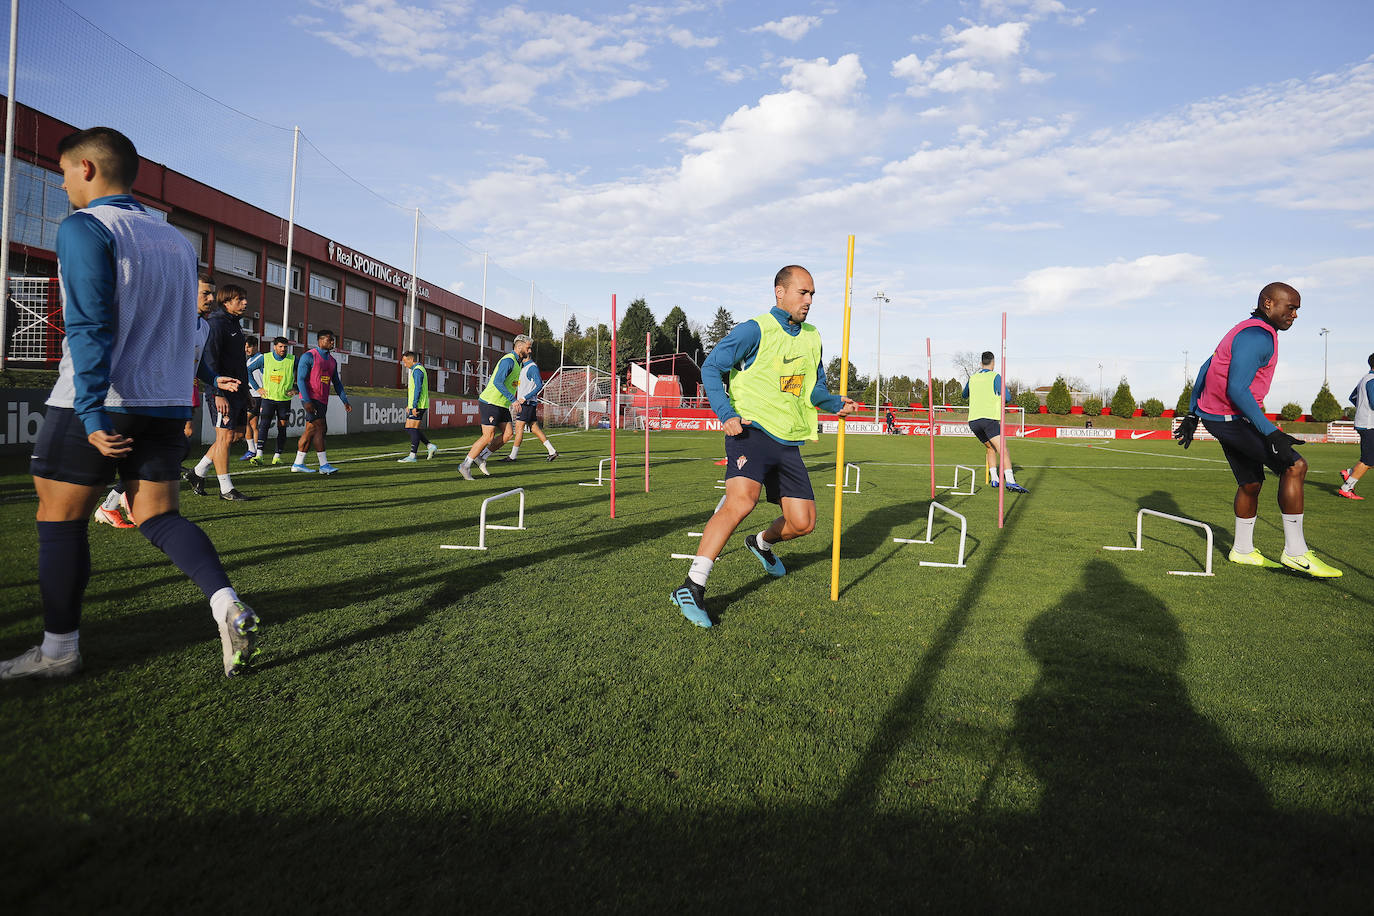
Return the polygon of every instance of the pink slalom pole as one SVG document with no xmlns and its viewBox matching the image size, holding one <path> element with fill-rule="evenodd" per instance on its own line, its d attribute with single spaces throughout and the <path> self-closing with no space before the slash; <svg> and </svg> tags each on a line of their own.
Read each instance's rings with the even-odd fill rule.
<svg viewBox="0 0 1374 916">
<path fill-rule="evenodd" d="M 927 406 L 928 410 L 928 435 L 930 451 L 930 499 L 935 499 L 935 483 L 934 444 L 935 428 L 933 415 L 934 399 L 931 359 L 932 359 L 931 340 L 928 336 L 927 341 L 928 376 Z"/>
<path fill-rule="evenodd" d="M 1008 464 L 1006 458 L 1008 448 L 1005 421 L 1005 405 L 1007 389 L 1006 344 L 1007 313 L 1003 311 L 1002 317 L 1001 360 L 999 366 L 1002 384 L 1002 392 L 999 398 L 999 427 L 1001 431 L 1003 447 L 999 451 L 999 473 L 1000 483 L 998 489 L 998 526 L 1000 530 L 1004 525 L 1004 495 L 1006 488 L 1006 476 Z"/>
<path fill-rule="evenodd" d="M 616 518 L 615 507 L 617 467 L 616 446 L 616 430 L 619 420 L 619 383 L 616 356 L 617 311 L 616 294 L 612 294 L 611 308 L 612 381 L 610 431 L 610 462 L 611 466 L 610 487 L 610 518 Z"/>
<path fill-rule="evenodd" d="M 646 383 L 644 421 L 645 428 L 644 453 L 644 487 L 647 494 L 650 490 L 650 473 L 649 469 L 650 449 L 649 429 L 650 391 L 650 360 L 651 332 L 646 332 L 646 345 L 645 378 Z"/>
</svg>

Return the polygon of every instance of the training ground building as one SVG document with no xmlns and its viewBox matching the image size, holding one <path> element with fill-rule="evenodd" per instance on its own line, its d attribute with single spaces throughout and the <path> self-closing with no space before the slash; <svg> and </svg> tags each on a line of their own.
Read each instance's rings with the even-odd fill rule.
<svg viewBox="0 0 1374 916">
<path fill-rule="evenodd" d="M 209 271 L 219 285 L 234 283 L 247 289 L 249 305 L 242 320 L 246 332 L 268 344 L 278 335 L 293 340 L 297 354 L 315 343 L 315 331 L 328 328 L 338 337 L 336 354 L 345 386 L 401 387 L 400 355 L 406 348 L 410 273 L 374 259 L 340 241 L 296 225 L 293 237 L 289 329 L 281 326 L 286 279 L 287 220 L 159 164 L 143 158 L 133 192 L 150 212 L 176 226 L 195 248 L 202 271 Z M 22 105 L 16 106 L 15 159 L 11 187 L 10 299 L 5 323 L 10 335 L 6 361 L 20 367 L 54 366 L 60 357 L 61 313 L 55 249 L 57 226 L 71 211 L 57 162 L 56 144 L 76 128 Z M 484 348 L 477 345 L 484 321 L 480 304 L 418 279 L 415 345 L 435 393 L 475 397 L 486 383 L 480 362 L 493 367 L 523 329 L 516 319 L 486 310 Z"/>
</svg>

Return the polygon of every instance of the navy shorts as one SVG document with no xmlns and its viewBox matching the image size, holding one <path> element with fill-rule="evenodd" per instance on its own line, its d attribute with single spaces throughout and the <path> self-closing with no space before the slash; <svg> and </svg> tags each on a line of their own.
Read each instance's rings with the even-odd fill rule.
<svg viewBox="0 0 1374 916">
<path fill-rule="evenodd" d="M 320 430 L 327 433 L 327 403 L 311 399 L 302 401 L 303 408 L 307 403 L 313 406 L 315 412 L 306 414 L 307 425 L 313 424 L 317 424 Z"/>
<path fill-rule="evenodd" d="M 425 428 L 425 419 L 427 412 L 427 408 L 421 408 L 417 409 L 409 408 L 408 407 L 406 417 L 407 422 L 414 421 L 418 421 L 420 430 Z"/>
<path fill-rule="evenodd" d="M 261 399 L 261 409 L 259 415 L 259 425 L 265 428 L 277 420 L 289 425 L 291 417 L 291 401 L 279 401 L 268 399 Z"/>
<path fill-rule="evenodd" d="M 254 397 L 250 396 L 248 407 L 248 416 L 254 418 L 258 417 L 261 411 L 262 401 L 262 397 Z"/>
<path fill-rule="evenodd" d="M 1001 427 L 999 421 L 988 418 L 971 419 L 968 425 L 976 437 L 984 444 L 1001 435 Z"/>
<path fill-rule="evenodd" d="M 1368 466 L 1374 466 L 1374 428 L 1357 428 L 1356 431 L 1360 439 L 1360 462 Z"/>
<path fill-rule="evenodd" d="M 227 411 L 221 415 L 216 408 L 216 397 L 207 398 L 207 403 L 211 414 L 212 424 L 216 429 L 241 429 L 246 425 L 249 406 L 249 397 L 236 395 L 227 397 Z"/>
<path fill-rule="evenodd" d="M 802 460 L 799 446 L 784 445 L 760 430 L 745 426 L 739 436 L 725 436 L 725 449 L 727 461 L 725 479 L 744 477 L 761 483 L 765 488 L 767 502 L 780 503 L 782 498 L 796 498 L 814 501 L 814 494 L 807 470 Z"/>
<path fill-rule="evenodd" d="M 538 422 L 537 411 L 538 406 L 536 402 L 525 402 L 519 409 L 515 417 L 516 420 L 523 422 L 528 426 Z"/>
<path fill-rule="evenodd" d="M 1202 424 L 1221 445 L 1223 451 L 1238 484 L 1262 483 L 1265 478 L 1264 467 L 1269 467 L 1276 476 L 1282 474 L 1287 468 L 1269 449 L 1263 435 L 1247 420 L 1217 421 L 1202 418 Z"/>
<path fill-rule="evenodd" d="M 132 452 L 118 459 L 105 457 L 88 441 L 84 426 L 71 408 L 49 407 L 32 453 L 30 472 L 35 477 L 88 486 L 105 486 L 118 475 L 122 480 L 179 481 L 182 461 L 187 455 L 189 444 L 184 434 L 185 420 L 109 412 L 115 431 L 133 440 Z"/>
<path fill-rule="evenodd" d="M 479 399 L 479 411 L 481 425 L 495 427 L 510 423 L 512 419 L 509 409 Z"/>
</svg>

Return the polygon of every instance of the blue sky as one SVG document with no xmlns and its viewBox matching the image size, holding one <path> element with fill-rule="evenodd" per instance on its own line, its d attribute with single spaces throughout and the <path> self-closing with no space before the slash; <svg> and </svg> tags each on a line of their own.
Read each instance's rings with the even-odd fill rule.
<svg viewBox="0 0 1374 916">
<path fill-rule="evenodd" d="M 1304 294 L 1299 321 L 1284 335 L 1270 409 L 1294 399 L 1307 408 L 1323 381 L 1323 326 L 1329 329 L 1331 387 L 1343 400 L 1374 349 L 1374 55 L 1374 7 L 1366 2 L 1157 2 L 1075 7 L 1055 0 L 877 3 L 655 2 L 511 5 L 461 0 L 281 0 L 198 5 L 156 0 L 71 0 L 70 7 L 144 58 L 208 96 L 271 125 L 299 125 L 319 153 L 399 207 L 420 207 L 435 233 L 421 274 L 479 299 L 470 253 L 485 250 L 501 267 L 501 306 L 523 312 L 533 280 L 541 310 L 570 308 L 583 320 L 606 320 L 610 294 L 645 297 L 660 319 L 674 304 L 704 324 L 722 304 L 740 320 L 771 306 L 771 276 L 781 264 L 798 261 L 813 271 L 819 289 L 813 313 L 830 356 L 840 352 L 845 236 L 857 236 L 850 359 L 871 374 L 879 351 L 874 292 L 883 289 L 882 371 L 925 375 L 925 337 L 934 338 L 936 375 L 954 375 L 953 352 L 999 348 L 1000 312 L 1009 312 L 1008 375 L 1039 385 L 1062 372 L 1110 388 L 1124 374 L 1138 397 L 1177 398 L 1186 360 L 1192 372 L 1228 327 L 1245 316 L 1264 282 L 1286 279 Z M 371 215 L 377 203 L 355 187 L 331 194 L 319 182 L 303 197 L 301 223 L 407 266 L 411 221 Z M 234 170 L 282 133 L 252 123 L 218 160 L 203 139 L 134 141 L 170 165 L 230 189 L 247 188 L 286 201 L 280 162 L 239 176 Z M 87 79 L 48 91 L 83 95 L 110 124 L 152 107 L 138 67 L 120 65 L 112 79 L 129 85 L 97 106 Z M 466 261 L 461 277 L 445 275 L 443 251 Z"/>
</svg>

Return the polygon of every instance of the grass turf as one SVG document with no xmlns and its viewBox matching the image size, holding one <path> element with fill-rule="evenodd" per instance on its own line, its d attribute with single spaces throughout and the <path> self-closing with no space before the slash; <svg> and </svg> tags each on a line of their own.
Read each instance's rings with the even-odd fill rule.
<svg viewBox="0 0 1374 916">
<path fill-rule="evenodd" d="M 239 505 L 184 493 L 183 507 L 213 538 L 238 589 L 265 619 L 265 661 L 251 677 L 224 680 L 214 628 L 201 594 L 136 533 L 92 525 L 93 567 L 82 630 L 86 673 L 67 683 L 11 683 L 0 688 L 0 774 L 7 898 L 26 910 L 302 910 L 736 910 L 1162 909 L 1353 910 L 1368 906 L 1374 845 L 1374 597 L 1366 506 L 1333 497 L 1353 447 L 1308 446 L 1307 539 L 1347 575 L 1327 582 L 1228 564 L 1234 483 L 1214 444 L 1014 442 L 1013 457 L 1030 495 L 1007 495 L 1006 528 L 997 530 L 995 489 L 939 500 L 969 518 L 967 569 L 920 568 L 919 559 L 954 560 L 958 525 L 938 515 L 934 546 L 893 544 L 923 534 L 929 485 L 924 438 L 848 437 L 846 458 L 863 465 L 862 493 L 845 496 L 840 601 L 828 601 L 834 437 L 805 449 L 818 497 L 818 532 L 778 550 L 790 573 L 773 581 L 741 543 L 773 517 L 762 505 L 727 546 L 707 589 L 716 629 L 692 628 L 668 602 L 701 527 L 718 498 L 720 434 L 657 435 L 650 494 L 642 493 L 642 439 L 626 435 L 615 521 L 607 518 L 605 488 L 591 488 L 605 433 L 556 435 L 563 458 L 550 465 L 532 440 L 519 461 L 469 485 L 453 469 L 467 436 L 445 433 L 436 460 L 399 466 L 401 434 L 339 438 L 330 443 L 336 478 L 291 475 L 283 468 L 236 474 L 237 486 L 262 500 Z M 40 633 L 32 498 L 21 461 L 0 464 L 0 658 L 21 653 Z M 487 552 L 438 550 L 439 543 L 476 543 L 479 501 L 515 485 L 527 488 L 527 531 L 489 531 Z M 1103 552 L 1131 542 L 1138 507 L 1195 517 L 1216 529 L 1215 578 L 1167 576 L 1166 569 L 1202 569 L 1201 531 L 1147 517 L 1145 553 Z M 976 441 L 937 441 L 937 483 L 950 483 L 953 464 L 982 464 Z M 1256 545 L 1276 557 L 1282 540 L 1271 482 L 1263 498 Z M 512 523 L 515 505 L 494 503 L 490 521 Z"/>
</svg>

